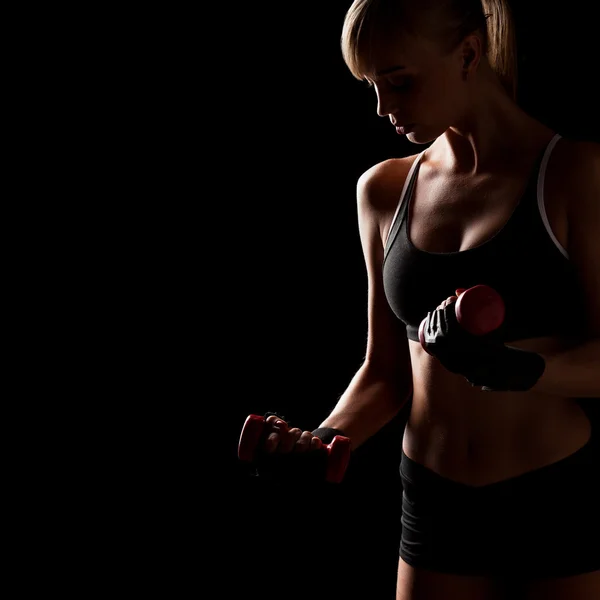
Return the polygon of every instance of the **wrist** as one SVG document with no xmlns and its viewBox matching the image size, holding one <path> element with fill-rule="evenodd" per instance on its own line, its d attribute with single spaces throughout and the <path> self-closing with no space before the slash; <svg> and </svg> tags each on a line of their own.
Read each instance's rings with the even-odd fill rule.
<svg viewBox="0 0 600 600">
<path fill-rule="evenodd" d="M 330 444 L 334 437 L 337 435 L 348 437 L 344 432 L 338 429 L 329 427 L 319 427 L 311 432 L 313 436 L 320 438 L 324 444 Z"/>
<path fill-rule="evenodd" d="M 544 373 L 546 366 L 546 362 L 543 356 L 537 353 L 514 348 L 508 348 L 511 350 L 512 366 L 512 388 L 516 391 L 528 391 L 534 386 Z"/>
<path fill-rule="evenodd" d="M 488 368 L 483 370 L 472 377 L 466 376 L 472 385 L 481 386 L 484 391 L 528 391 L 534 387 L 545 371 L 546 365 L 544 357 L 537 353 L 505 346 L 494 362 L 488 364 Z"/>
</svg>

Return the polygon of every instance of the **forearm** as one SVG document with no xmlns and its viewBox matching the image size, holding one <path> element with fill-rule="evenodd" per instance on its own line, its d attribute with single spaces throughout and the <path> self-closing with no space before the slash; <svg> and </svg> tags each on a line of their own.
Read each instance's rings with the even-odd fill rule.
<svg viewBox="0 0 600 600">
<path fill-rule="evenodd" d="M 569 397 L 600 397 L 600 339 L 596 338 L 562 352 L 551 354 L 541 354 L 546 363 L 544 371 L 541 377 L 531 389 L 538 392 Z"/>
<path fill-rule="evenodd" d="M 321 423 L 320 427 L 331 427 L 342 431 L 351 439 L 352 447 L 354 450 L 376 433 L 396 416 L 408 399 L 412 388 L 412 382 L 386 377 L 365 363 L 357 372 L 346 390 L 337 403 L 330 415 Z"/>
</svg>

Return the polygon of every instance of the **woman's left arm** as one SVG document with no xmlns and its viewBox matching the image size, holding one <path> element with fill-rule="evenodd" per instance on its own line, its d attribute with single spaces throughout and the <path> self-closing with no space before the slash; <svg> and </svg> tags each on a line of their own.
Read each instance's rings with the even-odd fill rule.
<svg viewBox="0 0 600 600">
<path fill-rule="evenodd" d="M 585 342 L 568 350 L 554 354 L 542 354 L 546 364 L 543 374 L 530 390 L 573 397 L 600 397 L 600 144 L 585 141 L 573 143 L 575 151 L 571 153 L 568 167 L 565 172 L 568 179 L 567 189 L 573 190 L 567 209 L 568 231 L 568 251 L 570 259 L 576 267 L 585 296 L 589 337 Z"/>
</svg>

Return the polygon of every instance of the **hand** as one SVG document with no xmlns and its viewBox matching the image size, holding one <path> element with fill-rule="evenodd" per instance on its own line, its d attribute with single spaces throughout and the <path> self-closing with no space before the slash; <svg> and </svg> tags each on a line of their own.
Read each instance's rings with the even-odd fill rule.
<svg viewBox="0 0 600 600">
<path fill-rule="evenodd" d="M 298 428 L 289 428 L 288 423 L 276 416 L 271 415 L 266 420 L 266 427 L 268 432 L 262 449 L 265 453 L 270 454 L 277 453 L 286 454 L 294 452 L 300 454 L 313 450 L 319 450 L 323 448 L 323 443 L 321 439 L 312 435 L 311 431 L 303 431 Z"/>
<path fill-rule="evenodd" d="M 462 375 L 474 386 L 480 387 L 485 391 L 525 391 L 531 389 L 542 375 L 545 368 L 545 361 L 539 354 L 505 346 L 497 331 L 482 335 L 474 335 L 466 331 L 458 322 L 455 307 L 456 300 L 464 290 L 456 290 L 457 295 L 449 297 L 423 320 L 421 338 L 424 349 L 439 360 L 447 370 Z"/>
<path fill-rule="evenodd" d="M 255 464 L 258 475 L 269 475 L 279 480 L 300 478 L 313 481 L 322 480 L 332 483 L 338 483 L 342 481 L 349 462 L 351 451 L 351 441 L 342 431 L 329 427 L 321 427 L 311 432 L 295 428 L 291 429 L 283 417 L 275 413 L 269 412 L 263 416 L 251 414 L 245 420 L 238 445 L 238 456 L 242 461 Z"/>
<path fill-rule="evenodd" d="M 349 440 L 334 443 L 336 450 L 330 454 L 330 447 L 319 437 L 308 431 L 303 431 L 299 428 L 291 428 L 284 419 L 276 415 L 269 415 L 264 422 L 264 429 L 259 441 L 255 458 L 256 474 L 276 482 L 290 482 L 294 484 L 302 481 L 314 483 L 324 481 L 339 482 L 344 474 L 349 456 Z M 334 430 L 322 430 L 327 433 Z"/>
<path fill-rule="evenodd" d="M 437 358 L 449 371 L 464 375 L 471 363 L 477 358 L 477 354 L 482 351 L 481 345 L 482 337 L 469 334 L 459 323 L 456 316 L 456 302 L 458 298 L 465 290 L 459 288 L 454 295 L 449 297 L 437 306 L 433 312 L 429 312 L 421 324 L 419 335 L 422 346 L 429 354 Z"/>
</svg>

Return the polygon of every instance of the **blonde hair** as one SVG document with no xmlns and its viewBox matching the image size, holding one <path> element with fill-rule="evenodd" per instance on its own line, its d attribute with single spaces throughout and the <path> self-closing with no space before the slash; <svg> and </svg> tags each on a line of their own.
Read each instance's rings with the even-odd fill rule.
<svg viewBox="0 0 600 600">
<path fill-rule="evenodd" d="M 517 68 L 516 39 L 513 15 L 507 0 L 409 0 L 354 0 L 346 14 L 342 28 L 341 47 L 343 58 L 353 76 L 362 81 L 367 68 L 374 39 L 397 34 L 421 35 L 438 43 L 444 54 L 454 50 L 466 36 L 474 32 L 480 32 L 485 53 L 491 66 L 508 94 L 516 101 L 517 95 Z"/>
</svg>

